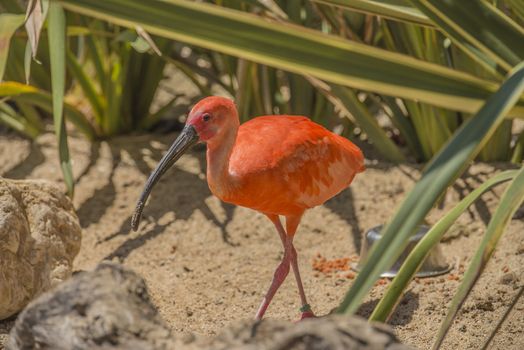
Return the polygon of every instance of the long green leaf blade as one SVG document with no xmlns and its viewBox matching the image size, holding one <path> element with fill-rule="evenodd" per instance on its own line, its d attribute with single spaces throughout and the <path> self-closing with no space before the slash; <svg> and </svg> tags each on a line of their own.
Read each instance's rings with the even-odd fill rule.
<svg viewBox="0 0 524 350">
<path fill-rule="evenodd" d="M 12 36 L 19 27 L 24 23 L 25 17 L 24 15 L 20 15 L 4 13 L 5 14 L 0 14 L 0 83 L 3 79 L 4 73 L 8 55 L 10 45 L 10 41 Z"/>
<path fill-rule="evenodd" d="M 488 225 L 483 239 L 469 266 L 448 310 L 446 317 L 442 323 L 432 348 L 435 350 L 439 348 L 459 309 L 467 297 L 486 266 L 494 251 L 499 240 L 510 221 L 513 215 L 520 206 L 524 200 L 524 167 L 522 167 L 504 193 L 496 210 Z"/>
<path fill-rule="evenodd" d="M 48 39 L 49 45 L 51 72 L 53 115 L 56 135 L 58 140 L 59 158 L 62 171 L 68 192 L 72 198 L 74 191 L 74 184 L 69 152 L 65 122 L 63 115 L 65 84 L 65 61 L 66 45 L 65 14 L 60 4 L 56 2 L 51 2 L 49 10 Z"/>
<path fill-rule="evenodd" d="M 394 310 L 396 305 L 402 296 L 403 292 L 420 268 L 433 247 L 438 244 L 443 236 L 463 212 L 485 192 L 495 186 L 503 182 L 508 181 L 514 178 L 517 172 L 516 170 L 510 170 L 496 175 L 482 184 L 464 198 L 432 227 L 414 248 L 408 256 L 395 277 L 371 315 L 369 319 L 371 321 L 385 322 Z"/>
<path fill-rule="evenodd" d="M 509 70 L 524 59 L 524 29 L 492 5 L 485 1 L 473 0 L 468 1 L 432 0 L 411 0 L 418 8 L 430 18 L 461 47 L 471 50 L 473 47 L 484 52 L 507 70 Z"/>
<path fill-rule="evenodd" d="M 301 74 L 309 75 L 338 84 L 389 95 L 418 100 L 444 107 L 472 112 L 476 112 L 486 98 L 498 88 L 496 83 L 476 78 L 471 75 L 395 53 L 346 40 L 291 24 L 272 22 L 253 15 L 209 4 L 177 0 L 160 1 L 122 0 L 91 1 L 87 0 L 59 0 L 67 9 L 106 20 L 121 25 L 133 28 L 138 24 L 150 33 L 181 41 Z M 521 106 L 510 115 L 524 114 Z"/>
<path fill-rule="evenodd" d="M 355 312 L 366 294 L 371 288 L 382 272 L 392 265 L 408 243 L 409 238 L 443 192 L 461 173 L 468 164 L 478 153 L 484 144 L 504 119 L 506 114 L 524 91 L 524 62 L 514 70 L 512 75 L 506 80 L 497 93 L 490 97 L 478 113 L 460 128 L 449 142 L 432 160 L 427 166 L 421 178 L 405 199 L 391 220 L 384 229 L 382 238 L 373 247 L 362 269 L 340 305 L 339 311 L 350 313 Z"/>
<path fill-rule="evenodd" d="M 405 22 L 428 26 L 434 26 L 433 22 L 424 14 L 411 5 L 409 1 L 395 0 L 384 1 L 368 0 L 312 0 L 315 2 L 331 5 L 343 8 L 391 19 Z"/>
</svg>

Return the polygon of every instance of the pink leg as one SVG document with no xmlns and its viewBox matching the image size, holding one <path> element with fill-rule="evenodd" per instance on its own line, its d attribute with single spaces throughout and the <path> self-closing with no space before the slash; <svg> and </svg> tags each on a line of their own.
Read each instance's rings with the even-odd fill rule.
<svg viewBox="0 0 524 350">
<path fill-rule="evenodd" d="M 302 215 L 299 216 L 286 217 L 286 227 L 288 235 L 287 235 L 290 247 L 291 253 L 291 265 L 295 276 L 302 305 L 300 309 L 301 313 L 301 320 L 305 318 L 316 317 L 307 301 L 304 290 L 300 275 L 297 258 L 297 254 L 292 242 L 298 226 Z"/>
<path fill-rule="evenodd" d="M 295 277 L 297 284 L 302 305 L 300 309 L 301 313 L 301 320 L 305 318 L 315 317 L 315 316 L 310 306 L 307 301 L 302 283 L 298 266 L 296 250 L 291 242 L 291 264 Z"/>
<path fill-rule="evenodd" d="M 286 234 L 278 216 L 274 215 L 267 215 L 274 224 L 278 232 L 285 249 L 284 256 L 282 261 L 276 270 L 270 287 L 260 306 L 255 318 L 256 320 L 260 320 L 263 316 L 272 299 L 276 292 L 287 276 L 289 270 L 289 266 L 291 265 L 297 282 L 300 298 L 301 298 L 302 306 L 300 310 L 302 314 L 301 319 L 308 317 L 315 317 L 308 303 L 307 302 L 298 267 L 296 250 L 293 245 L 292 240 L 301 216 L 295 217 L 287 217 L 286 224 L 288 231 L 293 233 L 290 235 Z"/>
<path fill-rule="evenodd" d="M 283 282 L 287 276 L 289 272 L 290 264 L 290 256 L 286 251 L 283 258 L 281 262 L 275 270 L 273 279 L 271 284 L 255 316 L 255 320 L 261 320 L 267 309 L 270 303 L 276 292 Z"/>
</svg>

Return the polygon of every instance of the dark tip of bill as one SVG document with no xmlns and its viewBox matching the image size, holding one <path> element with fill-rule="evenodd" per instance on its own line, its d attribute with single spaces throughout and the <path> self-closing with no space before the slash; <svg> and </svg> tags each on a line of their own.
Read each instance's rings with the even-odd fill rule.
<svg viewBox="0 0 524 350">
<path fill-rule="evenodd" d="M 131 224 L 133 231 L 137 231 L 141 216 L 143 208 L 144 208 L 144 202 L 140 201 L 137 204 L 135 211 L 132 217 Z"/>
</svg>

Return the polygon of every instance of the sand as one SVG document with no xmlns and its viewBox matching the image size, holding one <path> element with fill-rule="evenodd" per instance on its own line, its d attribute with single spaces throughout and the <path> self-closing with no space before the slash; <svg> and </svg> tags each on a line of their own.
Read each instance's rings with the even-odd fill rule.
<svg viewBox="0 0 524 350">
<path fill-rule="evenodd" d="M 153 191 L 138 232 L 130 232 L 130 220 L 136 201 L 149 174 L 176 134 L 122 137 L 92 145 L 80 137 L 70 137 L 74 173 L 77 180 L 74 202 L 83 230 L 82 248 L 75 262 L 75 271 L 90 270 L 104 259 L 121 262 L 144 276 L 153 299 L 166 322 L 177 332 L 192 331 L 207 335 L 214 334 L 231 321 L 253 316 L 271 279 L 274 269 L 283 255 L 280 241 L 271 223 L 262 215 L 251 210 L 222 203 L 209 192 L 205 177 L 205 149 L 199 146 L 180 159 L 175 168 L 167 173 Z M 351 257 L 359 252 L 362 236 L 365 231 L 388 220 L 421 173 L 419 165 L 394 166 L 375 159 L 368 159 L 367 171 L 357 177 L 351 187 L 323 205 L 306 212 L 295 241 L 306 292 L 314 311 L 320 315 L 326 314 L 336 307 L 353 281 L 338 272 L 328 276 L 313 269 L 312 263 L 318 253 L 330 260 Z M 521 208 L 512 220 L 487 268 L 460 312 L 442 348 L 447 349 L 479 349 L 515 297 L 524 281 L 524 209 Z M 413 281 L 390 322 L 402 341 L 421 349 L 428 349 L 459 283 L 444 276 Z M 0 175 L 10 178 L 40 178 L 62 182 L 53 134 L 44 134 L 34 143 L 4 131 L 0 136 Z M 482 237 L 489 219 L 505 187 L 501 185 L 488 193 L 461 217 L 442 246 L 447 259 L 453 266 L 452 274 L 461 276 Z M 430 213 L 427 223 L 432 224 L 480 182 L 508 165 L 475 164 L 448 192 L 441 204 Z M 492 349 L 524 349 L 524 298 L 521 297 L 493 340 Z M 294 320 L 298 319 L 299 298 L 292 275 L 276 295 L 266 317 Z M 388 282 L 374 288 L 359 311 L 360 315 L 367 316 L 387 286 Z M 0 349 L 12 324 L 12 320 L 0 322 Z M 374 153 L 364 151 L 368 157 Z"/>
</svg>

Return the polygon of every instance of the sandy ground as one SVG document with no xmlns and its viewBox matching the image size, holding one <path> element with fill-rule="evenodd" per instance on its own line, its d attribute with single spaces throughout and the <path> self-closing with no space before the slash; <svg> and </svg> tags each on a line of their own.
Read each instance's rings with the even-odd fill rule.
<svg viewBox="0 0 524 350">
<path fill-rule="evenodd" d="M 213 334 L 233 320 L 253 317 L 282 254 L 280 241 L 270 222 L 263 216 L 250 210 L 224 204 L 212 196 L 206 184 L 204 148 L 196 148 L 181 159 L 173 170 L 168 172 L 156 187 L 144 212 L 145 216 L 138 232 L 130 232 L 130 220 L 136 200 L 149 173 L 176 135 L 122 137 L 92 145 L 80 138 L 71 138 L 70 144 L 77 184 L 74 202 L 83 230 L 82 248 L 75 262 L 75 270 L 88 270 L 104 259 L 122 262 L 145 277 L 152 296 L 162 315 L 174 330 Z M 362 234 L 368 229 L 387 220 L 419 176 L 417 167 L 405 165 L 396 167 L 371 159 L 366 173 L 357 177 L 351 187 L 322 206 L 309 211 L 304 217 L 295 241 L 306 291 L 315 312 L 320 315 L 328 313 L 339 303 L 352 281 L 337 274 L 326 276 L 313 270 L 312 261 L 318 253 L 329 259 L 345 258 L 359 252 Z M 524 211 L 522 207 L 511 222 L 486 270 L 456 320 L 442 349 L 478 349 L 512 302 L 524 281 Z M 423 350 L 429 347 L 459 282 L 443 276 L 413 282 L 391 321 L 401 340 Z M 0 174 L 9 178 L 40 178 L 61 181 L 54 136 L 46 133 L 33 144 L 14 135 L 0 134 Z M 486 194 L 451 231 L 452 238 L 443 243 L 444 254 L 454 267 L 452 273 L 460 276 L 471 258 L 503 189 L 503 185 Z M 506 166 L 476 164 L 451 188 L 440 207 L 431 212 L 427 222 L 433 223 L 448 209 L 481 181 Z M 521 298 L 495 337 L 491 349 L 524 349 L 524 298 Z M 288 278 L 270 306 L 267 317 L 295 320 L 299 315 L 299 299 L 293 278 Z M 359 312 L 363 316 L 368 315 L 387 285 L 376 285 Z M 0 322 L 0 348 L 13 322 Z"/>
</svg>

